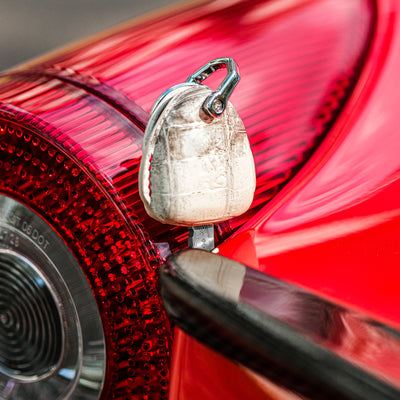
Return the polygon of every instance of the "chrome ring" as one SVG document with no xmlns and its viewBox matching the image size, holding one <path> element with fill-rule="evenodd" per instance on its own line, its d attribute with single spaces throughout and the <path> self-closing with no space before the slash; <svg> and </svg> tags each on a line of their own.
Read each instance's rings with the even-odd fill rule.
<svg viewBox="0 0 400 400">
<path fill-rule="evenodd" d="M 17 201 L 4 195 L 0 196 L 0 399 L 17 399 L 28 398 L 32 400 L 46 398 L 57 400 L 66 399 L 85 399 L 94 400 L 100 397 L 104 381 L 106 365 L 105 341 L 101 319 L 92 291 L 76 259 L 63 241 L 52 227 L 37 214 Z"/>
</svg>

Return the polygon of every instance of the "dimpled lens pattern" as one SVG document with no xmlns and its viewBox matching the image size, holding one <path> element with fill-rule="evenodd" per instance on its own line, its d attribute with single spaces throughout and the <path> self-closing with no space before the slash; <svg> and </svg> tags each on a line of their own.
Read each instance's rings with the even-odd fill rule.
<svg viewBox="0 0 400 400">
<path fill-rule="evenodd" d="M 166 398 L 168 382 L 169 327 L 162 309 L 156 287 L 156 271 L 159 261 L 157 253 L 152 247 L 145 248 L 142 234 L 138 225 L 128 225 L 105 191 L 84 167 L 33 129 L 18 121 L 22 116 L 14 116 L 3 112 L 0 116 L 0 191 L 11 196 L 28 205 L 41 215 L 56 229 L 77 258 L 90 284 L 102 317 L 107 347 L 107 369 L 102 399 L 115 399 L 138 398 L 149 399 Z M 31 118 L 25 116 L 25 124 Z"/>
</svg>

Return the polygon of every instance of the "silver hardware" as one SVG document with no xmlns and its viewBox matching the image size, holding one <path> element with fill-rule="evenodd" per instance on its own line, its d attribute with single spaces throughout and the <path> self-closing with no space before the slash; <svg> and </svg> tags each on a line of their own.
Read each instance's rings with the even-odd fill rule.
<svg viewBox="0 0 400 400">
<path fill-rule="evenodd" d="M 202 225 L 200 226 L 189 227 L 189 233 L 188 244 L 189 248 L 198 249 L 209 251 L 213 250 L 215 245 L 214 242 L 214 225 Z"/>
<path fill-rule="evenodd" d="M 214 93 L 207 97 L 203 104 L 203 109 L 208 115 L 219 118 L 226 109 L 227 102 L 233 90 L 239 81 L 240 77 L 234 60 L 230 58 L 219 58 L 211 61 L 198 70 L 188 78 L 187 83 L 195 83 L 200 84 L 213 73 L 218 70 L 223 68 L 227 68 L 227 76 Z M 188 242 L 189 248 L 211 251 L 214 247 L 214 225 L 203 225 L 189 228 L 189 237 Z"/>
<path fill-rule="evenodd" d="M 204 111 L 211 116 L 216 117 L 220 117 L 225 110 L 228 100 L 234 89 L 238 83 L 240 78 L 238 69 L 233 59 L 226 57 L 224 58 L 220 58 L 210 61 L 189 77 L 186 82 L 189 83 L 195 83 L 200 84 L 213 73 L 218 70 L 223 68 L 227 68 L 227 75 L 216 91 L 206 98 L 203 104 Z"/>
</svg>

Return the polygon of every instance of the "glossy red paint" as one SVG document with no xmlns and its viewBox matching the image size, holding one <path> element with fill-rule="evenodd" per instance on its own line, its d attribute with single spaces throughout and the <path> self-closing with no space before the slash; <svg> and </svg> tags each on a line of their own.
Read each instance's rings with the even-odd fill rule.
<svg viewBox="0 0 400 400">
<path fill-rule="evenodd" d="M 400 188 L 398 152 L 399 140 L 397 108 L 400 101 L 397 76 L 399 63 L 400 33 L 397 22 L 400 9 L 396 2 L 380 1 L 378 9 L 378 21 L 372 48 L 359 82 L 350 100 L 326 140 L 303 169 L 269 207 L 260 219 L 249 223 L 253 232 L 253 243 L 258 265 L 252 265 L 266 272 L 311 288 L 375 314 L 396 324 L 400 323 L 400 298 L 397 291 L 399 246 L 398 235 L 399 214 L 398 197 Z"/>
<path fill-rule="evenodd" d="M 166 88 L 183 81 L 196 69 L 212 58 L 230 55 L 239 63 L 243 79 L 232 98 L 248 130 L 257 165 L 257 191 L 252 211 L 244 217 L 219 226 L 220 241 L 245 222 L 239 232 L 221 245 L 221 253 L 277 276 L 306 286 L 398 322 L 395 279 L 397 212 L 396 202 L 398 161 L 381 155 L 389 149 L 391 156 L 397 153 L 395 108 L 400 100 L 392 93 L 399 61 L 395 51 L 400 34 L 396 33 L 393 14 L 400 7 L 388 0 L 380 1 L 373 46 L 360 80 L 335 125 L 331 128 L 358 75 L 373 26 L 373 8 L 369 1 L 343 1 L 339 13 L 334 0 L 295 2 L 218 1 L 202 3 L 116 32 L 68 51 L 3 75 L 0 79 L 1 109 L 11 113 L 18 123 L 43 134 L 45 140 L 55 144 L 100 184 L 111 206 L 124 221 L 134 227 L 134 241 L 138 248 L 136 257 L 144 261 L 131 267 L 148 269 L 151 277 L 149 286 L 154 287 L 153 268 L 161 262 L 151 242 L 169 242 L 172 251 L 186 245 L 186 231 L 159 224 L 147 218 L 137 192 L 137 175 L 141 152 L 142 134 L 151 105 Z M 245 398 L 250 393 L 255 398 L 279 398 L 269 385 L 250 373 L 216 355 L 179 333 L 175 341 L 171 399 Z M 114 396 L 125 396 L 136 377 L 130 361 L 133 354 L 114 354 L 123 371 Z M 293 177 L 328 132 L 328 136 L 300 173 Z M 165 371 L 165 354 L 159 354 L 160 370 Z M 169 327 L 162 320 L 159 334 L 165 335 Z M 380 256 L 386 265 L 376 268 Z M 265 206 L 289 180 L 288 185 Z M 148 382 L 140 383 L 149 393 Z M 143 358 L 149 354 L 141 347 Z M 326 35 L 315 35 L 315 29 Z M 267 150 L 262 143 L 271 143 Z"/>
<path fill-rule="evenodd" d="M 170 399 L 198 399 L 202 398 L 232 400 L 244 399 L 265 400 L 299 400 L 299 397 L 280 388 L 258 375 L 211 350 L 185 334 L 181 330 L 176 330 L 174 341 L 175 348 L 172 363 L 173 379 L 170 392 Z"/>
<path fill-rule="evenodd" d="M 398 154 L 399 150 L 398 110 L 400 102 L 398 73 L 400 62 L 400 33 L 399 24 L 400 6 L 396 1 L 385 0 L 377 3 L 377 23 L 371 50 L 358 83 L 349 101 L 324 142 L 297 176 L 256 217 L 220 246 L 220 253 L 254 267 L 267 273 L 307 288 L 322 295 L 350 305 L 394 326 L 400 327 L 399 265 L 400 245 L 399 235 L 400 223 L 399 197 L 400 193 L 399 170 L 400 166 Z M 186 356 L 197 352 L 200 344 L 190 341 L 185 350 Z M 209 363 L 209 374 L 204 379 L 223 374 L 220 368 L 215 368 Z M 196 377 L 197 369 L 194 365 L 186 374 Z M 173 378 L 172 388 L 177 387 Z"/>
</svg>

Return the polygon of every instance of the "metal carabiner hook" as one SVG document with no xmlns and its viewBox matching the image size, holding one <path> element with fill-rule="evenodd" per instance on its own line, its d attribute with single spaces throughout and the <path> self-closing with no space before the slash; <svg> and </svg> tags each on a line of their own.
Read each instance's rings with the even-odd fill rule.
<svg viewBox="0 0 400 400">
<path fill-rule="evenodd" d="M 205 100 L 202 107 L 206 113 L 213 117 L 220 117 L 225 110 L 229 97 L 239 81 L 240 78 L 238 69 L 233 59 L 228 57 L 224 57 L 213 60 L 209 62 L 189 77 L 186 81 L 188 83 L 195 83 L 200 84 L 210 75 L 216 71 L 223 68 L 227 68 L 227 75 L 223 81 L 216 90 L 209 96 Z"/>
</svg>

